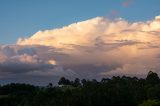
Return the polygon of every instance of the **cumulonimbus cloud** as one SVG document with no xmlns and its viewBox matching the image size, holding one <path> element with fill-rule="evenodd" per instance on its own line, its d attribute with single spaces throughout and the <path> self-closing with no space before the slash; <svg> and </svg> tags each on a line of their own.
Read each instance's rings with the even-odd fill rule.
<svg viewBox="0 0 160 106">
<path fill-rule="evenodd" d="M 14 50 L 8 47 L 7 49 L 1 48 L 3 52 L 0 52 L 0 56 L 1 66 L 10 57 L 11 60 L 14 59 L 19 63 L 30 63 L 39 64 L 44 67 L 35 67 L 30 71 L 25 72 L 28 75 L 39 75 L 43 76 L 52 75 L 70 75 L 74 76 L 92 78 L 96 78 L 104 76 L 123 75 L 137 75 L 142 76 L 146 74 L 149 69 L 153 69 L 159 73 L 160 67 L 159 69 L 160 61 L 159 54 L 160 48 L 160 16 L 157 16 L 152 20 L 144 22 L 129 22 L 121 18 L 116 19 L 112 20 L 107 18 L 102 17 L 98 17 L 84 21 L 71 24 L 71 25 L 51 30 L 39 31 L 30 37 L 28 38 L 21 38 L 18 40 Z M 42 63 L 45 64 L 47 65 L 42 65 Z"/>
<path fill-rule="evenodd" d="M 115 43 L 119 41 L 131 41 L 146 42 L 150 42 L 154 39 L 156 42 L 157 36 L 155 36 L 159 33 L 160 29 L 160 16 L 158 16 L 153 20 L 145 22 L 137 22 L 131 23 L 121 18 L 113 20 L 110 20 L 106 18 L 102 17 L 98 17 L 85 21 L 72 24 L 68 26 L 62 27 L 64 28 L 55 29 L 51 30 L 39 31 L 29 38 L 23 39 L 20 38 L 17 43 L 17 44 L 24 45 L 39 45 L 52 46 L 56 48 L 62 48 L 69 45 L 73 45 L 90 46 L 95 46 L 95 43 L 97 43 L 97 39 L 104 43 Z"/>
<path fill-rule="evenodd" d="M 106 68 L 106 74 L 107 76 L 108 71 L 114 71 L 112 70 L 108 70 L 109 65 L 111 66 L 115 64 L 119 64 L 116 66 L 121 66 L 122 70 L 125 64 L 125 70 L 128 70 L 126 74 L 130 74 L 130 68 L 126 69 L 126 64 L 132 65 L 133 64 L 139 64 L 139 60 L 145 62 L 141 65 L 145 68 L 141 69 L 146 71 L 146 67 L 153 67 L 149 61 L 158 59 L 154 56 L 159 54 L 158 53 L 160 42 L 159 36 L 160 30 L 160 18 L 158 15 L 155 19 L 145 22 L 135 22 L 131 23 L 121 18 L 113 20 L 108 19 L 103 17 L 99 17 L 91 19 L 86 21 L 75 23 L 65 27 L 57 29 L 42 31 L 38 32 L 29 38 L 25 39 L 19 39 L 17 44 L 22 45 L 39 45 L 50 46 L 57 49 L 61 49 L 63 53 L 70 55 L 70 57 L 66 57 L 61 61 L 64 66 L 70 66 L 74 65 L 78 67 L 74 69 L 80 68 L 80 66 L 88 64 L 86 68 L 91 67 L 98 65 L 103 66 L 103 72 Z M 116 67 L 119 69 L 121 67 Z"/>
</svg>

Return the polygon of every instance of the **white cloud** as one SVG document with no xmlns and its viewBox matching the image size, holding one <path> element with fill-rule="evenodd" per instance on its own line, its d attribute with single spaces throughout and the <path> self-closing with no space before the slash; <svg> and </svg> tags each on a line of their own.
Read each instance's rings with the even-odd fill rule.
<svg viewBox="0 0 160 106">
<path fill-rule="evenodd" d="M 52 68 L 44 68 L 40 67 L 29 72 L 27 71 L 28 75 L 45 75 L 43 76 L 52 75 L 74 75 L 73 72 L 81 76 L 85 76 L 89 75 L 94 76 L 104 75 L 108 76 L 113 75 L 119 75 L 123 74 L 130 75 L 138 75 L 136 74 L 144 75 L 147 69 L 154 68 L 158 73 L 160 62 L 159 54 L 160 48 L 160 16 L 156 16 L 155 19 L 145 22 L 135 22 L 131 23 L 121 18 L 112 20 L 102 17 L 97 17 L 89 20 L 71 24 L 71 25 L 51 30 L 39 31 L 29 38 L 19 39 L 15 47 L 7 46 L 2 46 L 0 54 L 0 62 L 2 63 L 8 59 L 16 59 L 22 63 L 28 63 L 49 64 L 42 67 L 52 67 Z M 52 66 L 57 66 L 53 67 Z"/>
<path fill-rule="evenodd" d="M 17 44 L 22 45 L 39 45 L 52 46 L 56 48 L 69 48 L 68 45 L 72 44 L 84 46 L 95 46 L 94 44 L 96 43 L 96 39 L 100 39 L 105 43 L 114 43 L 118 41 L 116 40 L 124 40 L 122 41 L 128 40 L 142 42 L 149 42 L 156 41 L 158 37 L 157 35 L 149 33 L 148 32 L 158 31 L 159 33 L 160 29 L 160 23 L 159 16 L 158 16 L 153 20 L 145 22 L 138 22 L 130 23 L 125 20 L 121 18 L 113 20 L 110 20 L 103 17 L 97 17 L 86 21 L 75 23 L 65 27 L 57 29 L 43 31 L 39 31 L 29 38 L 23 39 L 19 39 L 17 43 Z"/>
</svg>

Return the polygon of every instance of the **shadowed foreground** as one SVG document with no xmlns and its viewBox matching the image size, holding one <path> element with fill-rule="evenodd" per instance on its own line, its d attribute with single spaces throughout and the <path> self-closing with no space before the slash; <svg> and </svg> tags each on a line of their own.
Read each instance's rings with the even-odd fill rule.
<svg viewBox="0 0 160 106">
<path fill-rule="evenodd" d="M 115 76 L 110 79 L 106 78 L 104 78 L 99 82 L 94 79 L 92 80 L 86 80 L 84 79 L 80 80 L 77 78 L 73 81 L 71 81 L 63 77 L 58 82 L 59 86 L 52 86 L 52 83 L 48 84 L 48 86 L 44 87 L 40 87 L 27 84 L 16 84 L 14 83 L 6 85 L 0 86 L 0 106 L 160 106 L 160 80 L 157 74 L 151 71 L 147 75 L 146 79 L 139 79 L 135 77 L 125 77 L 127 76 L 119 77 L 120 76 L 115 77 Z"/>
</svg>

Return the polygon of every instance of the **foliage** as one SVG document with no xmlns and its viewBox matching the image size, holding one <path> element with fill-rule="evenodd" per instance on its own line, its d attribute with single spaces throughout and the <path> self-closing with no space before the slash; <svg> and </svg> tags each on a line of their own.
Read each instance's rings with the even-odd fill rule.
<svg viewBox="0 0 160 106">
<path fill-rule="evenodd" d="M 156 100 L 152 100 L 148 99 L 150 100 L 145 101 L 141 104 L 138 106 L 160 106 L 160 102 Z"/>
<path fill-rule="evenodd" d="M 60 78 L 59 83 L 58 81 L 59 86 L 55 86 L 54 87 L 52 83 L 50 83 L 45 87 L 40 87 L 27 84 L 22 84 L 14 83 L 1 86 L 0 87 L 0 106 L 160 106 L 160 80 L 157 74 L 150 71 L 147 76 L 146 79 L 139 79 L 135 77 L 130 77 L 124 76 L 120 77 L 118 76 L 114 76 L 111 78 L 104 78 L 100 81 L 95 80 L 97 79 L 89 80 L 83 79 L 81 80 L 77 78 L 73 81 L 69 80 L 64 77 Z"/>
</svg>

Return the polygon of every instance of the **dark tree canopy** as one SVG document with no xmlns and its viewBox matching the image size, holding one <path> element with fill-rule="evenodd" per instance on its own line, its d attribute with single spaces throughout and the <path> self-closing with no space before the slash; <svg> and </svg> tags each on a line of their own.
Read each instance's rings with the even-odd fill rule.
<svg viewBox="0 0 160 106">
<path fill-rule="evenodd" d="M 58 83 L 58 84 L 63 86 L 55 86 L 54 87 L 52 83 L 50 83 L 45 87 L 40 87 L 27 84 L 22 84 L 14 83 L 0 86 L 0 106 L 160 106 L 160 81 L 157 73 L 150 71 L 145 79 L 135 77 L 121 76 L 123 77 L 118 76 L 114 76 L 111 78 L 102 78 L 101 82 L 96 80 L 97 79 L 88 80 L 84 79 L 80 80 L 79 77 L 72 81 L 64 77 L 61 77 Z"/>
<path fill-rule="evenodd" d="M 151 71 L 149 71 L 149 72 L 146 79 L 147 83 L 152 84 L 150 85 L 154 85 L 158 83 L 159 83 L 159 79 L 158 74 Z"/>
<path fill-rule="evenodd" d="M 64 77 L 61 77 L 58 83 L 60 85 L 70 85 L 71 83 L 69 80 Z"/>
</svg>

